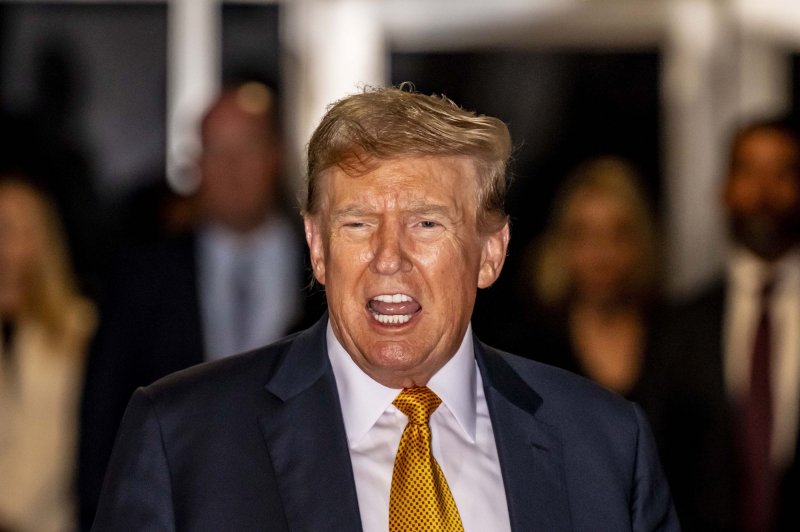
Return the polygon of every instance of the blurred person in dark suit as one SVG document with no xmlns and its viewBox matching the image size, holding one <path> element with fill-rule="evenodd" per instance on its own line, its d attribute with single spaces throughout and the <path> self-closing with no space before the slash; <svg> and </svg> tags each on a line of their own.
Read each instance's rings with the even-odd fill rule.
<svg viewBox="0 0 800 532">
<path fill-rule="evenodd" d="M 121 254 L 120 265 L 112 275 L 101 311 L 100 327 L 89 358 L 82 408 L 81 442 L 78 478 L 81 503 L 81 521 L 86 528 L 91 522 L 117 427 L 129 397 L 136 387 L 149 384 L 164 375 L 213 358 L 225 357 L 273 341 L 322 312 L 322 306 L 315 308 L 303 287 L 306 280 L 301 226 L 291 218 L 280 176 L 282 153 L 277 104 L 273 91 L 262 83 L 248 82 L 225 88 L 204 116 L 201 125 L 202 152 L 198 162 L 200 183 L 194 206 L 197 222 L 188 234 L 137 247 Z"/>
<path fill-rule="evenodd" d="M 556 197 L 550 220 L 542 238 L 531 246 L 530 259 L 523 285 L 528 287 L 518 305 L 520 322 L 509 325 L 503 348 L 583 375 L 625 396 L 635 397 L 649 340 L 653 304 L 657 294 L 657 247 L 655 222 L 634 168 L 624 159 L 609 156 L 590 160 L 578 166 L 567 179 Z"/>
<path fill-rule="evenodd" d="M 737 131 L 732 141 L 728 171 L 723 190 L 723 202 L 729 225 L 732 244 L 724 277 L 693 298 L 679 305 L 654 344 L 652 374 L 645 378 L 648 394 L 644 404 L 651 416 L 684 527 L 690 531 L 777 531 L 800 529 L 800 492 L 797 457 L 800 398 L 800 211 L 800 143 L 797 132 L 784 119 L 753 122 Z"/>
<path fill-rule="evenodd" d="M 0 338 L 0 530 L 19 532 L 63 532 L 75 529 L 76 511 L 73 486 L 78 406 L 86 348 L 95 324 L 94 306 L 79 294 L 69 259 L 65 237 L 54 204 L 46 193 L 20 172 L 0 173 L 0 324 L 2 331 Z"/>
</svg>

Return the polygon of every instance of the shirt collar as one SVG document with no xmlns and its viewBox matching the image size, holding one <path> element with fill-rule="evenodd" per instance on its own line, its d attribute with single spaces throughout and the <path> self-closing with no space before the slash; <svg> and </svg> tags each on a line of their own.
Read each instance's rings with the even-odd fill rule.
<svg viewBox="0 0 800 532">
<path fill-rule="evenodd" d="M 384 386 L 371 378 L 358 367 L 335 336 L 329 320 L 326 331 L 326 337 L 328 352 L 336 381 L 348 442 L 351 446 L 365 436 L 397 396 L 400 390 Z M 476 422 L 477 369 L 474 357 L 472 333 L 470 324 L 456 353 L 430 380 L 427 386 L 442 399 L 443 405 L 453 414 L 459 425 L 471 442 L 475 442 Z"/>
<path fill-rule="evenodd" d="M 283 217 L 277 216 L 272 216 L 267 218 L 260 224 L 246 233 L 236 232 L 218 223 L 209 222 L 203 225 L 198 233 L 198 239 L 202 260 L 212 268 L 219 271 L 225 271 L 232 267 L 237 258 L 248 258 L 254 261 L 259 261 L 269 254 L 275 252 L 273 247 L 281 245 L 285 248 L 287 243 L 293 240 L 290 222 Z"/>
<path fill-rule="evenodd" d="M 777 283 L 778 290 L 783 286 L 800 282 L 800 249 L 795 248 L 786 253 L 779 259 L 771 263 L 762 259 L 744 247 L 738 247 L 733 250 L 728 270 L 729 278 L 737 289 L 758 294 L 768 277 L 773 276 Z"/>
</svg>

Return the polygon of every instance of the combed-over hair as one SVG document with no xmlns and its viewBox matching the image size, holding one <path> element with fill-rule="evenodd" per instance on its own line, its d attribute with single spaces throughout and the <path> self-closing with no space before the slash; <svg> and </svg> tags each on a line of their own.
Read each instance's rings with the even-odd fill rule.
<svg viewBox="0 0 800 532">
<path fill-rule="evenodd" d="M 465 156 L 474 160 L 478 170 L 479 210 L 477 217 L 480 230 L 489 232 L 499 229 L 507 220 L 504 204 L 507 185 L 507 167 L 511 149 L 511 141 L 507 126 L 499 119 L 464 110 L 443 95 L 424 95 L 414 91 L 408 83 L 396 88 L 366 88 L 363 92 L 349 96 L 332 104 L 312 136 L 308 146 L 307 171 L 307 193 L 304 211 L 308 214 L 316 214 L 320 209 L 319 177 L 327 169 L 336 166 L 352 176 L 367 172 L 377 161 L 404 156 Z"/>
</svg>

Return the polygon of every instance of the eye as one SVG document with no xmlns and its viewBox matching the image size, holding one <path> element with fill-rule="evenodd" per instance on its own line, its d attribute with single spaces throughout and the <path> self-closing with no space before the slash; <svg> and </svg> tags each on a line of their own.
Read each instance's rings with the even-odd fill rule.
<svg viewBox="0 0 800 532">
<path fill-rule="evenodd" d="M 370 233 L 373 226 L 372 222 L 365 220 L 359 220 L 352 219 L 348 220 L 343 220 L 339 225 L 339 230 L 352 237 L 359 237 L 364 236 Z"/>
<path fill-rule="evenodd" d="M 419 226 L 424 229 L 433 229 L 439 227 L 439 223 L 436 222 L 431 220 L 424 220 L 419 222 Z"/>
</svg>

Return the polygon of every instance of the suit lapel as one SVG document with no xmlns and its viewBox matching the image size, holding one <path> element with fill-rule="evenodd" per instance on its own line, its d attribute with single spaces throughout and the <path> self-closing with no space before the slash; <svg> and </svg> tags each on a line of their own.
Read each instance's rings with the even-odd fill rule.
<svg viewBox="0 0 800 532">
<path fill-rule="evenodd" d="M 530 388 L 499 354 L 476 340 L 475 351 L 479 369 L 482 376 L 504 482 L 512 530 L 517 531 L 548 531 L 571 530 L 569 502 L 566 489 L 561 439 L 556 428 L 540 420 L 536 414 L 542 403 L 542 398 Z"/>
<path fill-rule="evenodd" d="M 261 428 L 275 473 L 290 530 L 361 530 L 356 491 L 335 380 L 328 360 L 325 339 L 326 315 L 313 327 L 297 336 L 265 386 L 269 397 L 269 412 L 260 418 Z M 554 531 L 571 529 L 569 506 L 564 477 L 561 439 L 555 428 L 537 418 L 536 412 L 543 401 L 498 354 L 476 340 L 475 351 L 482 377 L 496 441 L 513 531 Z"/>
<path fill-rule="evenodd" d="M 265 386 L 270 397 L 270 412 L 260 418 L 261 427 L 275 473 L 290 530 L 361 530 L 357 499 L 344 426 L 335 381 L 328 359 L 325 339 L 326 315 L 313 327 L 297 336 Z"/>
</svg>

